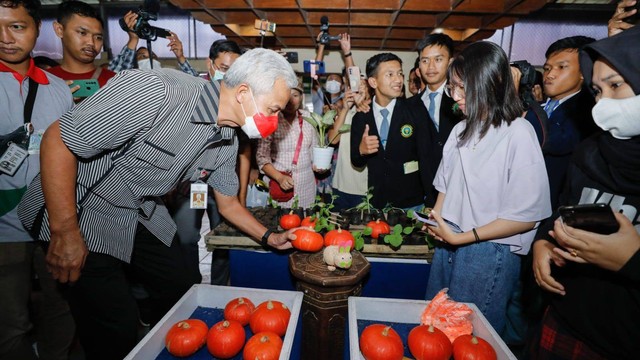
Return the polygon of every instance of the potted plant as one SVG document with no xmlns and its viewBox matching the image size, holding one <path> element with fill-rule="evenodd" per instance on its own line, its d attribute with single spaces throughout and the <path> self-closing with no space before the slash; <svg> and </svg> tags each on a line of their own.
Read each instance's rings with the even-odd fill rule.
<svg viewBox="0 0 640 360">
<path fill-rule="evenodd" d="M 333 154 L 333 149 L 329 145 L 334 141 L 337 136 L 350 130 L 350 125 L 346 124 L 342 125 L 333 139 L 328 140 L 326 135 L 329 128 L 333 126 L 337 110 L 331 110 L 322 115 L 311 112 L 310 116 L 305 116 L 302 118 L 316 128 L 319 137 L 318 146 L 314 147 L 313 152 L 313 163 L 317 169 L 330 169 L 331 165 L 331 161 Z"/>
</svg>

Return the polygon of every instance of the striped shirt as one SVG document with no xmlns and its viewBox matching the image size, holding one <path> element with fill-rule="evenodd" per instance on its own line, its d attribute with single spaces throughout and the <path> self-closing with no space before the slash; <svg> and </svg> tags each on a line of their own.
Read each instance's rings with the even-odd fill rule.
<svg viewBox="0 0 640 360">
<path fill-rule="evenodd" d="M 206 172 L 205 180 L 212 188 L 226 196 L 237 196 L 238 181 L 235 169 L 238 144 L 234 129 L 216 125 L 219 102 L 220 82 L 213 83 L 170 69 L 149 71 L 134 70 L 121 72 L 111 80 L 109 85 L 90 97 L 60 119 L 61 136 L 65 144 L 78 158 L 76 197 L 79 225 L 89 251 L 111 255 L 126 262 L 130 261 L 137 223 L 141 223 L 165 244 L 170 245 L 176 231 L 176 226 L 160 198 L 181 181 L 199 179 Z M 19 215 L 24 225 L 34 236 L 46 241 L 50 239 L 47 214 L 41 189 L 41 180 L 39 175 L 30 186 L 19 207 Z"/>
</svg>

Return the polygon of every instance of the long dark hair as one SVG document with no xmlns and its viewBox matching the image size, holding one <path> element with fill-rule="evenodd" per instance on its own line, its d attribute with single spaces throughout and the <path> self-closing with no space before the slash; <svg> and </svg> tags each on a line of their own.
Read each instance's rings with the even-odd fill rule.
<svg viewBox="0 0 640 360">
<path fill-rule="evenodd" d="M 448 71 L 449 83 L 454 75 L 458 77 L 464 84 L 467 125 L 460 135 L 460 139 L 464 144 L 478 128 L 481 139 L 486 134 L 490 126 L 499 127 L 504 121 L 508 125 L 516 118 L 522 115 L 524 110 L 516 92 L 507 57 L 503 50 L 496 44 L 484 41 L 480 41 L 472 44 L 465 48 L 459 55 L 455 57 Z"/>
</svg>

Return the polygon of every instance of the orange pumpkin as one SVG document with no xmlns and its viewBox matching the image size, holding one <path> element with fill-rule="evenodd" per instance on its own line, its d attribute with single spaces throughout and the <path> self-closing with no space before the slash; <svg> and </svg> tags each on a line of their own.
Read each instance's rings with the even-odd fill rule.
<svg viewBox="0 0 640 360">
<path fill-rule="evenodd" d="M 301 222 L 301 220 L 299 216 L 292 211 L 288 214 L 282 215 L 280 219 L 280 224 L 281 228 L 287 230 L 300 226 Z"/>
<path fill-rule="evenodd" d="M 174 324 L 167 333 L 165 340 L 165 344 L 168 351 L 173 355 L 179 357 L 184 357 L 192 355 L 196 352 L 205 344 L 207 337 L 208 327 L 204 321 L 197 319 L 187 319 Z"/>
<path fill-rule="evenodd" d="M 471 335 L 460 335 L 453 343 L 453 354 L 454 360 L 497 360 L 497 355 L 495 349 L 486 341 L 479 337 Z"/>
<path fill-rule="evenodd" d="M 302 220 L 301 225 L 303 227 L 308 227 L 315 228 L 317 218 L 313 217 L 313 220 L 311 216 L 307 216 Z"/>
<path fill-rule="evenodd" d="M 282 339 L 276 334 L 272 332 L 260 332 L 250 338 L 245 345 L 243 352 L 243 359 L 275 360 L 279 359 L 280 354 L 283 344 Z"/>
<path fill-rule="evenodd" d="M 294 232 L 296 239 L 291 241 L 292 246 L 297 249 L 303 251 L 312 252 L 316 252 L 322 249 L 324 242 L 322 235 L 311 230 L 303 229 L 299 229 Z"/>
<path fill-rule="evenodd" d="M 377 240 L 380 235 L 389 234 L 391 230 L 389 225 L 384 221 L 378 219 L 378 220 L 374 221 L 370 221 L 366 226 L 372 229 L 371 237 Z"/>
<path fill-rule="evenodd" d="M 239 322 L 243 326 L 248 325 L 251 315 L 255 309 L 255 306 L 252 301 L 246 298 L 240 297 L 228 302 L 224 310 L 224 318 L 227 320 L 234 320 Z"/>
<path fill-rule="evenodd" d="M 348 231 L 340 229 L 336 229 L 328 232 L 327 233 L 324 238 L 324 246 L 338 245 L 342 242 L 352 241 L 352 245 L 355 241 L 353 235 Z"/>
<path fill-rule="evenodd" d="M 275 333 L 279 336 L 285 336 L 291 314 L 291 311 L 281 302 L 274 300 L 269 300 L 258 305 L 252 315 L 249 323 L 251 330 L 254 334 L 261 332 L 268 331 Z"/>
</svg>

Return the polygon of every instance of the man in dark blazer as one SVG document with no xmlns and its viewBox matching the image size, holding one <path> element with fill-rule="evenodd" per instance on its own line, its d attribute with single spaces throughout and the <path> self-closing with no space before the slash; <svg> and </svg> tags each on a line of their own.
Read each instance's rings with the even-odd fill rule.
<svg viewBox="0 0 640 360">
<path fill-rule="evenodd" d="M 426 143 L 427 159 L 425 163 L 425 170 L 421 172 L 424 177 L 423 181 L 426 185 L 426 205 L 432 207 L 435 203 L 437 192 L 432 184 L 442 157 L 442 149 L 454 125 L 460 121 L 462 114 L 456 113 L 453 109 L 455 102 L 445 94 L 444 89 L 446 82 L 448 66 L 452 60 L 453 50 L 453 40 L 446 34 L 430 34 L 421 40 L 418 45 L 419 66 L 418 71 L 423 81 L 427 86 L 423 91 L 409 99 L 410 107 L 414 113 L 414 117 L 419 127 L 423 127 L 425 136 L 420 139 Z"/>
<path fill-rule="evenodd" d="M 424 168 L 424 150 L 419 149 L 423 143 L 423 135 L 419 133 L 407 100 L 401 97 L 404 78 L 401 59 L 390 53 L 382 53 L 372 57 L 367 61 L 366 70 L 369 85 L 375 92 L 370 110 L 366 113 L 358 113 L 354 116 L 351 129 L 351 162 L 356 167 L 368 166 L 368 185 L 373 188 L 372 205 L 380 209 L 388 204 L 405 209 L 422 207 L 425 193 L 421 172 Z"/>
<path fill-rule="evenodd" d="M 557 207 L 558 201 L 564 182 L 565 176 L 573 150 L 584 139 L 599 130 L 592 119 L 591 110 L 595 103 L 591 94 L 583 86 L 584 80 L 580 71 L 579 52 L 581 48 L 594 41 L 592 37 L 574 36 L 561 39 L 551 44 L 546 53 L 546 61 L 543 68 L 543 84 L 545 93 L 549 98 L 543 107 L 547 113 L 549 118 L 544 139 L 543 150 L 550 186 L 551 203 L 553 208 Z M 536 122 L 535 114 L 531 111 L 524 117 L 531 121 Z"/>
</svg>

